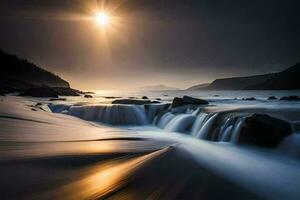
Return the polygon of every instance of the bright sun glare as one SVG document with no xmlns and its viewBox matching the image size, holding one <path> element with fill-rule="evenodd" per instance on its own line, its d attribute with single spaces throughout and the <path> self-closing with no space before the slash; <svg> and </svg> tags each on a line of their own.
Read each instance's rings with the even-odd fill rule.
<svg viewBox="0 0 300 200">
<path fill-rule="evenodd" d="M 98 12 L 95 16 L 96 23 L 99 25 L 103 26 L 107 26 L 110 22 L 110 17 L 107 13 L 103 12 Z"/>
</svg>

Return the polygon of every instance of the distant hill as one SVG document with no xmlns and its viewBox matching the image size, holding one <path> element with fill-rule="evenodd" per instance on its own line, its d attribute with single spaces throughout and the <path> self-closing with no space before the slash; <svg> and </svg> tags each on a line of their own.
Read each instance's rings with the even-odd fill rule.
<svg viewBox="0 0 300 200">
<path fill-rule="evenodd" d="M 200 90 L 204 88 L 205 88 L 211 84 L 209 83 L 201 83 L 203 84 L 199 84 L 188 88 L 185 90 Z"/>
<path fill-rule="evenodd" d="M 210 84 L 204 89 L 213 90 L 242 90 L 249 86 L 258 84 L 262 83 L 273 76 L 273 74 L 265 74 L 267 75 L 262 75 L 243 77 L 235 77 L 231 78 L 217 79 Z"/>
<path fill-rule="evenodd" d="M 17 56 L 8 54 L 0 50 L 0 89 L 1 93 L 6 93 L 20 91 L 25 90 L 31 87 L 45 86 L 54 87 L 62 87 L 69 88 L 70 86 L 68 82 L 62 79 L 58 76 L 39 67 L 34 64 L 29 62 L 26 60 L 18 58 Z"/>
<path fill-rule="evenodd" d="M 300 89 L 300 63 L 297 64 L 281 72 L 275 74 L 270 78 L 262 83 L 254 84 L 251 86 L 245 88 L 245 89 L 254 90 L 283 90 Z"/>
<path fill-rule="evenodd" d="M 140 87 L 139 90 L 148 90 L 153 91 L 168 90 L 179 90 L 179 89 L 174 87 L 170 87 L 160 84 L 161 85 L 156 85 L 148 86 Z"/>
<path fill-rule="evenodd" d="M 252 76 L 242 77 L 235 77 L 231 78 L 217 79 L 207 86 L 205 87 L 197 87 L 198 85 L 188 88 L 195 88 L 194 90 L 200 89 L 211 90 L 281 90 L 300 89 L 300 63 L 299 63 L 283 71 L 277 73 Z"/>
</svg>

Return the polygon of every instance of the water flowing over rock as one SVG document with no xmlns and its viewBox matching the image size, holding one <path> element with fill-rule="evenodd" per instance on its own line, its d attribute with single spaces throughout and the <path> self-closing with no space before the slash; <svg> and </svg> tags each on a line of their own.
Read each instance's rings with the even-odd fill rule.
<svg viewBox="0 0 300 200">
<path fill-rule="evenodd" d="M 53 106 L 53 105 L 49 108 L 54 112 L 63 112 L 70 115 L 78 117 L 82 119 L 91 121 L 100 122 L 112 125 L 145 125 L 149 123 L 146 116 L 144 106 L 116 105 L 98 105 L 92 106 L 94 105 L 78 106 Z"/>
<path fill-rule="evenodd" d="M 179 132 L 184 133 L 188 131 L 190 129 L 196 118 L 196 116 L 192 114 L 180 114 L 170 120 L 168 124 L 166 125 L 164 129 L 167 131 L 174 132 Z"/>
<path fill-rule="evenodd" d="M 291 155 L 300 159 L 300 135 L 299 133 L 295 133 L 288 136 L 280 143 L 279 148 L 280 151 L 285 154 Z"/>
<path fill-rule="evenodd" d="M 273 148 L 277 147 L 285 138 L 292 133 L 292 128 L 290 124 L 280 119 L 275 118 L 265 114 L 255 114 L 255 110 L 252 112 L 244 112 L 237 110 L 228 111 L 208 112 L 203 107 L 186 105 L 173 108 L 169 103 L 145 104 L 139 105 L 140 101 L 144 102 L 144 100 L 138 100 L 138 105 L 117 104 L 89 105 L 75 105 L 51 104 L 48 105 L 52 112 L 68 114 L 78 117 L 85 120 L 100 122 L 112 125 L 153 125 L 168 132 L 176 132 L 188 134 L 196 138 L 218 142 L 229 142 L 233 144 L 242 145 L 242 144 L 262 147 Z"/>
</svg>

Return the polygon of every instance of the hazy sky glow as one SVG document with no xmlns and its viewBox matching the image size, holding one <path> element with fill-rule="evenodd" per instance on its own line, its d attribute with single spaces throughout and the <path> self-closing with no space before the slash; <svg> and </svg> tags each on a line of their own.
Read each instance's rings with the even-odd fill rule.
<svg viewBox="0 0 300 200">
<path fill-rule="evenodd" d="M 83 0 L 1 0 L 0 5 L 0 23 L 1 29 L 0 48 L 8 52 L 13 53 L 33 61 L 37 64 L 60 75 L 69 81 L 73 87 L 83 89 L 104 89 L 137 87 L 145 85 L 162 84 L 178 87 L 186 87 L 196 83 L 207 82 L 217 78 L 232 76 L 255 74 L 278 71 L 288 66 L 300 61 L 300 1 L 296 0 L 203 0 L 111 0 L 107 1 Z M 105 27 L 99 27 L 95 21 L 95 15 L 100 9 L 109 12 L 110 22 Z"/>
</svg>

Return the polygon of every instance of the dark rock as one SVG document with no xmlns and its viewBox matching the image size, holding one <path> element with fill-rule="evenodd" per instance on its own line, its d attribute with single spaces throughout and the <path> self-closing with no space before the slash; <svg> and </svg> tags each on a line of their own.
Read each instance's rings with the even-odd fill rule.
<svg viewBox="0 0 300 200">
<path fill-rule="evenodd" d="M 93 98 L 93 96 L 88 94 L 84 95 L 84 98 Z"/>
<path fill-rule="evenodd" d="M 299 101 L 300 99 L 298 96 L 287 96 L 283 97 L 279 100 L 283 100 L 294 101 Z"/>
<path fill-rule="evenodd" d="M 80 94 L 96 94 L 94 92 L 86 91 L 87 92 L 78 90 L 76 91 Z"/>
<path fill-rule="evenodd" d="M 42 103 L 37 103 L 36 102 L 35 107 L 40 106 L 42 106 Z"/>
<path fill-rule="evenodd" d="M 49 97 L 58 98 L 58 96 L 79 96 L 79 93 L 78 95 L 77 90 L 71 88 L 55 87 L 42 86 L 40 87 L 32 87 L 29 89 L 25 90 L 25 91 L 20 93 L 20 96 L 24 96 L 41 97 Z"/>
<path fill-rule="evenodd" d="M 129 99 L 118 99 L 116 100 L 115 100 L 111 103 L 114 104 L 128 104 L 139 105 L 143 105 L 153 103 L 160 103 L 156 101 L 145 100 Z"/>
<path fill-rule="evenodd" d="M 183 100 L 188 103 L 191 104 L 209 104 L 209 102 L 205 100 L 191 97 L 189 96 L 183 96 Z"/>
<path fill-rule="evenodd" d="M 160 98 L 156 98 L 156 100 L 160 101 L 162 99 Z"/>
<path fill-rule="evenodd" d="M 79 93 L 80 95 L 81 91 L 74 89 L 70 88 L 58 87 L 53 87 L 51 88 L 57 92 L 59 96 L 80 96 Z"/>
<path fill-rule="evenodd" d="M 107 96 L 103 98 L 110 99 L 114 99 L 121 98 L 123 97 L 117 97 L 111 96 Z"/>
<path fill-rule="evenodd" d="M 66 98 L 52 98 L 50 99 L 48 100 L 50 101 L 66 101 Z"/>
<path fill-rule="evenodd" d="M 187 96 L 182 97 L 184 98 L 175 97 L 173 100 L 172 105 L 173 108 L 177 107 L 191 104 L 194 105 L 205 105 L 209 104 L 209 102 L 205 100 L 201 99 L 199 99 Z"/>
<path fill-rule="evenodd" d="M 20 93 L 20 96 L 24 96 L 39 97 L 49 97 L 58 98 L 58 93 L 56 91 L 49 87 L 38 87 L 36 88 L 31 88 L 27 90 L 24 92 Z"/>
<path fill-rule="evenodd" d="M 142 99 L 148 99 L 148 97 L 147 96 L 143 96 Z"/>
<path fill-rule="evenodd" d="M 278 98 L 274 96 L 270 96 L 269 98 L 268 96 L 268 100 L 276 100 Z"/>
<path fill-rule="evenodd" d="M 176 97 L 173 99 L 172 106 L 173 108 L 176 107 L 187 105 L 188 103 L 185 102 L 182 98 Z"/>
<path fill-rule="evenodd" d="M 34 108 L 31 108 L 32 111 L 38 111 Z"/>
<path fill-rule="evenodd" d="M 151 101 L 151 103 L 162 103 L 159 101 Z"/>
<path fill-rule="evenodd" d="M 275 118 L 265 114 L 255 114 L 246 118 L 244 123 L 239 134 L 238 143 L 245 144 L 253 145 L 263 147 L 273 148 L 277 146 L 284 138 L 292 133 L 292 129 L 290 124 L 280 119 Z"/>
<path fill-rule="evenodd" d="M 242 100 L 248 100 L 249 101 L 256 100 L 256 98 L 252 97 L 248 97 L 246 98 L 242 98 Z"/>
</svg>

